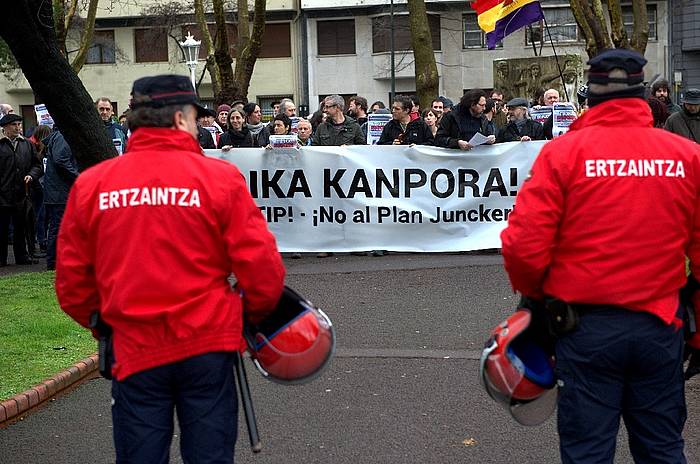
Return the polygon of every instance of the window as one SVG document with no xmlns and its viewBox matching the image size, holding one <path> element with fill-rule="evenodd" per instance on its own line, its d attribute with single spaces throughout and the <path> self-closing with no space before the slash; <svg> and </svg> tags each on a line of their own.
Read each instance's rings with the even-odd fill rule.
<svg viewBox="0 0 700 464">
<path fill-rule="evenodd" d="M 483 48 L 487 47 L 486 39 L 486 35 L 480 27 L 478 23 L 477 14 L 465 14 L 463 17 L 463 48 Z M 500 48 L 504 47 L 502 42 L 497 42 L 496 47 Z"/>
<path fill-rule="evenodd" d="M 573 42 L 581 40 L 578 27 L 572 11 L 569 7 L 558 7 L 556 8 L 543 8 L 544 13 L 549 27 L 549 31 L 553 42 Z M 530 44 L 534 42 L 549 41 L 549 37 L 545 29 L 542 20 L 526 28 L 526 44 Z"/>
<path fill-rule="evenodd" d="M 168 62 L 168 34 L 166 29 L 160 28 L 152 28 L 150 29 L 134 29 L 135 57 L 135 62 L 139 63 L 152 62 Z"/>
<path fill-rule="evenodd" d="M 657 16 L 656 5 L 647 5 L 647 11 L 649 32 L 648 37 L 651 40 L 657 40 Z M 631 6 L 622 6 L 622 18 L 628 39 L 632 37 L 633 27 L 634 22 L 633 15 L 633 11 Z"/>
<path fill-rule="evenodd" d="M 355 29 L 355 22 L 353 18 L 348 20 L 324 21 L 318 21 L 317 25 L 318 55 L 324 55 L 356 54 Z"/>
<path fill-rule="evenodd" d="M 291 57 L 290 23 L 274 23 L 265 25 L 265 35 L 260 53 L 259 58 L 278 58 Z"/>
<path fill-rule="evenodd" d="M 391 19 L 389 15 L 384 16 L 376 17 L 372 19 L 373 51 L 375 53 L 391 51 Z M 412 50 L 409 17 L 406 15 L 394 15 L 394 51 L 407 51 Z M 432 40 L 433 50 L 441 50 L 440 17 L 428 14 L 428 19 Z"/>
<path fill-rule="evenodd" d="M 86 64 L 96 64 L 115 63 L 115 49 L 114 30 L 95 30 L 93 37 L 92 46 L 88 49 L 86 59 Z"/>
</svg>

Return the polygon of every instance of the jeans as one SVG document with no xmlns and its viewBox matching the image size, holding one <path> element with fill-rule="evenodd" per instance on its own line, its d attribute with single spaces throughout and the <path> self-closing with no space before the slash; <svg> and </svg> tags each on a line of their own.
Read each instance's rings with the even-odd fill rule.
<svg viewBox="0 0 700 464">
<path fill-rule="evenodd" d="M 44 205 L 46 217 L 48 224 L 47 251 L 47 269 L 55 269 L 56 259 L 56 248 L 57 238 L 61 222 L 66 206 L 65 204 L 45 204 Z"/>
<path fill-rule="evenodd" d="M 122 381 L 112 380 L 112 403 L 113 431 L 117 464 L 167 464 L 174 427 L 173 410 L 177 412 L 178 421 L 181 433 L 180 446 L 182 459 L 187 464 L 233 464 L 237 427 L 238 406 L 234 373 L 234 353 L 224 352 L 215 352 L 201 355 L 133 374 Z"/>
<path fill-rule="evenodd" d="M 649 313 L 609 307 L 582 313 L 578 328 L 558 340 L 556 344 L 556 372 L 559 383 L 558 424 L 562 462 L 566 464 L 573 463 L 600 464 L 613 462 L 620 419 L 624 419 L 629 436 L 629 446 L 635 463 L 685 464 L 682 433 L 686 417 L 686 409 L 682 365 L 683 333 L 672 325 L 667 325 L 657 317 Z"/>
<path fill-rule="evenodd" d="M 8 207 L 0 207 L 0 265 L 7 265 L 8 257 L 8 248 L 10 225 L 13 224 L 13 248 L 16 264 L 24 264 L 28 262 L 29 258 L 27 252 L 25 237 L 25 222 L 24 215 L 20 208 Z"/>
</svg>

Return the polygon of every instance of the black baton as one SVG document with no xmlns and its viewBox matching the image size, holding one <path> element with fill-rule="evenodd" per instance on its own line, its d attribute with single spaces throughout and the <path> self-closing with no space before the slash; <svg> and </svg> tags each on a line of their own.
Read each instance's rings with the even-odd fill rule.
<svg viewBox="0 0 700 464">
<path fill-rule="evenodd" d="M 243 359 L 239 351 L 235 352 L 235 370 L 239 388 L 241 401 L 244 411 L 251 447 L 253 453 L 259 453 L 262 448 L 258 432 L 257 424 L 244 365 Z"/>
</svg>

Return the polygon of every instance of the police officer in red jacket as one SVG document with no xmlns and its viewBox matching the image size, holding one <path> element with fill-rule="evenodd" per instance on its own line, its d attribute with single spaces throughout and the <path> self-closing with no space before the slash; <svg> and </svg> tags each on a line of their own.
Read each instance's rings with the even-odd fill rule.
<svg viewBox="0 0 700 464">
<path fill-rule="evenodd" d="M 637 463 L 684 463 L 682 430 L 687 416 L 684 394 L 682 313 L 679 309 L 679 290 L 685 283 L 685 255 L 690 258 L 692 274 L 700 277 L 700 146 L 652 127 L 652 116 L 644 98 L 643 67 L 647 60 L 633 50 L 606 50 L 589 61 L 589 110 L 571 126 L 570 132 L 544 146 L 516 200 L 516 206 L 501 237 L 504 262 L 513 287 L 527 297 L 546 301 L 557 332 L 555 369 L 559 385 L 558 426 L 562 463 L 613 463 L 620 416 L 625 420 L 632 455 Z"/>
<path fill-rule="evenodd" d="M 274 239 L 248 191 L 243 176 L 232 163 L 205 157 L 197 142 L 196 115 L 207 112 L 199 103 L 188 77 L 167 75 L 141 78 L 133 84 L 129 125 L 132 131 L 127 154 L 102 163 L 82 173 L 71 189 L 59 236 L 56 281 L 57 296 L 62 309 L 84 327 L 91 313 L 98 309 L 103 321 L 113 329 L 112 407 L 116 463 L 167 463 L 173 430 L 173 410 L 177 410 L 182 457 L 186 463 L 232 463 L 237 430 L 237 402 L 233 374 L 234 353 L 245 346 L 242 336 L 243 316 L 258 320 L 273 308 L 281 295 L 285 271 Z M 233 272 L 238 282 L 236 292 L 232 291 L 227 279 Z"/>
</svg>

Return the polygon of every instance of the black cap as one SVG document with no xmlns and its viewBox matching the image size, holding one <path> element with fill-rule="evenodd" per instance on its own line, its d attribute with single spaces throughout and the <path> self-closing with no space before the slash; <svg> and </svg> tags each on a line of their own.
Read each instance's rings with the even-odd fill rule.
<svg viewBox="0 0 700 464">
<path fill-rule="evenodd" d="M 451 99 L 448 98 L 443 96 L 439 96 L 438 99 L 443 102 L 443 107 L 446 108 L 452 108 L 455 106 L 454 105 Z"/>
<path fill-rule="evenodd" d="M 642 83 L 644 77 L 643 68 L 647 61 L 642 55 L 635 51 L 627 49 L 606 49 L 587 62 L 590 67 L 588 74 L 589 83 L 593 83 L 605 85 L 609 83 L 625 83 L 629 85 L 633 85 Z M 613 78 L 609 77 L 609 72 L 614 69 L 620 69 L 626 71 L 628 78 Z"/>
<path fill-rule="evenodd" d="M 200 104 L 196 93 L 189 78 L 181 75 L 159 75 L 140 78 L 134 82 L 132 90 L 132 100 L 129 106 L 133 109 L 144 107 L 153 108 L 160 108 L 171 105 L 179 105 L 192 104 L 197 110 L 197 117 L 202 117 L 208 115 L 209 111 Z"/>
<path fill-rule="evenodd" d="M 529 106 L 528 101 L 524 98 L 520 97 L 516 97 L 508 101 L 506 105 L 508 107 L 523 107 L 528 108 Z"/>
<path fill-rule="evenodd" d="M 4 127 L 4 126 L 12 123 L 18 121 L 22 121 L 22 117 L 14 113 L 10 113 L 3 116 L 0 120 L 0 127 Z"/>
<path fill-rule="evenodd" d="M 686 90 L 684 94 L 683 93 L 682 103 L 691 104 L 695 105 L 700 104 L 700 89 L 696 88 L 691 88 Z M 0 124 L 2 124 L 2 121 L 0 121 Z"/>
</svg>

